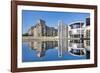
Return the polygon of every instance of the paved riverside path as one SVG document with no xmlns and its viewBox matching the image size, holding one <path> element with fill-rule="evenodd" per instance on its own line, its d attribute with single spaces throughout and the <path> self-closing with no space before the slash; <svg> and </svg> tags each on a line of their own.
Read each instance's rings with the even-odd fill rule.
<svg viewBox="0 0 100 73">
<path fill-rule="evenodd" d="M 59 37 L 58 36 L 54 37 L 44 37 L 46 36 L 42 37 L 38 37 L 28 36 L 23 36 L 22 38 L 23 42 L 26 41 L 58 41 L 59 39 Z M 80 40 L 80 38 L 66 38 L 68 37 L 62 39 L 71 40 Z M 83 38 L 84 40 L 88 40 L 88 38 Z"/>
<path fill-rule="evenodd" d="M 58 41 L 60 39 L 57 37 L 34 37 L 28 36 L 26 37 L 25 35 L 23 38 L 22 36 L 23 41 L 27 40 L 32 41 L 30 40 L 35 40 L 36 41 L 37 40 L 42 41 L 40 40 L 45 41 Z M 64 38 L 62 39 L 71 40 L 71 38 L 70 38 Z M 79 40 L 81 38 L 72 38 L 75 39 Z"/>
<path fill-rule="evenodd" d="M 58 37 L 37 37 L 27 36 L 23 36 L 22 39 L 24 41 L 57 41 L 58 39 Z"/>
</svg>

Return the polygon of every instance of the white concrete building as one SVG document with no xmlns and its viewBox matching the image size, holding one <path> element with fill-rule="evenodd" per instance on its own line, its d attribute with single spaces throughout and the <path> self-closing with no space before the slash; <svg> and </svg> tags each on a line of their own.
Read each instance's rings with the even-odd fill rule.
<svg viewBox="0 0 100 73">
<path fill-rule="evenodd" d="M 83 43 L 84 39 L 83 41 L 84 37 L 84 23 L 81 21 L 76 21 L 78 22 L 74 22 L 69 25 L 68 32 L 69 32 L 68 35 L 69 40 L 68 41 L 68 51 L 75 55 L 84 55 L 85 54 L 84 41 Z"/>
<path fill-rule="evenodd" d="M 58 55 L 59 57 L 63 56 L 63 53 L 68 50 L 68 29 L 67 25 L 66 25 L 61 21 L 59 21 L 58 24 L 58 38 L 59 36 L 58 45 L 58 49 L 59 47 L 58 51 Z"/>
</svg>

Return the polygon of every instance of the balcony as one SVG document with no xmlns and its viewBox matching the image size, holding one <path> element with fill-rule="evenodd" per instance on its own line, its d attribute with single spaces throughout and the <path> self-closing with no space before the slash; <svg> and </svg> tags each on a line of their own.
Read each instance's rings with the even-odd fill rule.
<svg viewBox="0 0 100 73">
<path fill-rule="evenodd" d="M 84 34 L 84 30 L 82 29 L 72 29 L 70 30 L 69 31 L 69 35 L 78 34 Z"/>
</svg>

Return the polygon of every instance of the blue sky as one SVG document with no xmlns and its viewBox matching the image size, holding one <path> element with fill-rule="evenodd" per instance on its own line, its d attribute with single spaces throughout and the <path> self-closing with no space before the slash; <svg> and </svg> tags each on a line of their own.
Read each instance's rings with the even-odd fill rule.
<svg viewBox="0 0 100 73">
<path fill-rule="evenodd" d="M 35 25 L 37 23 L 38 19 L 42 19 L 45 20 L 47 26 L 56 27 L 57 27 L 59 19 L 60 20 L 61 20 L 67 25 L 72 22 L 78 21 L 82 21 L 85 22 L 85 19 L 88 17 L 90 17 L 90 14 L 88 13 L 83 13 L 69 12 L 59 12 L 45 11 L 41 11 L 27 10 L 22 10 L 22 33 L 26 33 L 30 27 Z"/>
</svg>

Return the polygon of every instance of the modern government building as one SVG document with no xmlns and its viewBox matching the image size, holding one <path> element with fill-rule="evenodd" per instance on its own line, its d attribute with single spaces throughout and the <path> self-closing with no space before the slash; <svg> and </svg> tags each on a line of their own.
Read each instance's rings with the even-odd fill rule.
<svg viewBox="0 0 100 73">
<path fill-rule="evenodd" d="M 58 45 L 59 49 L 58 52 L 58 56 L 63 56 L 63 52 L 66 51 L 67 51 L 74 55 L 80 56 L 85 54 L 89 54 L 90 52 L 90 18 L 86 18 L 86 22 L 84 23 L 83 21 L 79 21 L 73 22 L 69 24 L 68 25 L 63 23 L 63 21 L 59 21 L 58 24 L 58 28 L 52 27 L 47 26 L 47 25 L 44 20 L 40 19 L 37 21 L 36 25 L 31 27 L 28 31 L 28 35 L 30 36 L 37 37 L 45 37 L 43 36 L 48 37 L 53 37 L 51 38 L 56 37 L 58 37 Z M 40 54 L 39 56 L 41 56 Z M 41 50 L 40 51 L 41 53 Z"/>
</svg>

